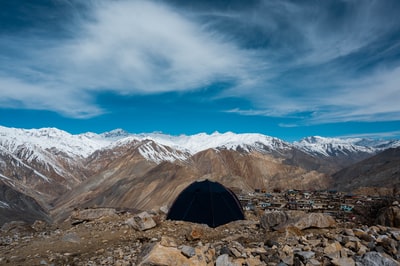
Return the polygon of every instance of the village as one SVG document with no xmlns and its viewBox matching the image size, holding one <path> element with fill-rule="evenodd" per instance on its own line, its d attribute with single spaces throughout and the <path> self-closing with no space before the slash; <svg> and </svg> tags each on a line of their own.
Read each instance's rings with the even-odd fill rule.
<svg viewBox="0 0 400 266">
<path fill-rule="evenodd" d="M 371 219 L 370 214 L 378 212 L 380 208 L 390 201 L 399 200 L 399 195 L 395 196 L 398 198 L 383 196 L 357 195 L 350 193 L 341 192 L 334 190 L 304 191 L 291 189 L 285 191 L 275 190 L 270 192 L 265 189 L 256 189 L 250 193 L 245 193 L 241 191 L 235 191 L 242 206 L 245 211 L 269 211 L 292 210 L 299 210 L 307 212 L 320 212 L 328 214 L 339 220 L 345 222 L 362 223 L 366 220 Z"/>
</svg>

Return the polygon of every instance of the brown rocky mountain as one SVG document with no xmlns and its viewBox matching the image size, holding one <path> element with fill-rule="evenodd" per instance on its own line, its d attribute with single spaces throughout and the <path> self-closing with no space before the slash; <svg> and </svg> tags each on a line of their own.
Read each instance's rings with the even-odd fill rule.
<svg viewBox="0 0 400 266">
<path fill-rule="evenodd" d="M 333 175 L 334 187 L 340 190 L 344 190 L 351 191 L 356 189 L 372 187 L 391 188 L 391 189 L 400 188 L 400 147 L 388 149 L 372 157 L 357 163 L 349 167 L 342 169 Z"/>
<path fill-rule="evenodd" d="M 195 180 L 206 178 L 220 182 L 226 186 L 251 192 L 256 188 L 277 189 L 328 189 L 332 183 L 330 174 L 338 171 L 344 160 L 349 164 L 359 158 L 377 152 L 373 148 L 358 146 L 347 140 L 342 143 L 336 138 L 333 144 L 329 144 L 329 139 L 314 139 L 294 145 L 278 139 L 258 134 L 215 133 L 211 135 L 203 134 L 175 137 L 161 134 L 133 135 L 119 130 L 99 135 L 92 133 L 74 135 L 55 129 L 24 130 L 0 127 L 0 181 L 23 196 L 34 200 L 45 211 L 57 220 L 63 220 L 75 207 L 108 207 L 147 210 L 170 204 L 182 189 Z M 343 160 L 343 154 L 349 159 Z M 10 203 L 4 200 L 4 206 Z M 339 164 L 335 158 L 340 158 Z"/>
<path fill-rule="evenodd" d="M 218 181 L 228 187 L 240 188 L 245 191 L 252 191 L 256 188 L 281 189 L 289 187 L 296 189 L 320 189 L 327 188 L 331 182 L 328 175 L 315 171 L 310 171 L 299 166 L 284 164 L 285 158 L 280 158 L 255 152 L 245 153 L 223 149 L 210 149 L 197 153 L 185 161 L 169 162 L 154 164 L 144 159 L 137 151 L 137 147 L 133 147 L 125 154 L 116 159 L 102 172 L 91 177 L 68 193 L 59 198 L 55 203 L 54 215 L 61 211 L 64 216 L 75 207 L 114 207 L 145 210 L 160 207 L 164 205 L 169 205 L 184 188 L 195 180 L 207 178 Z"/>
</svg>

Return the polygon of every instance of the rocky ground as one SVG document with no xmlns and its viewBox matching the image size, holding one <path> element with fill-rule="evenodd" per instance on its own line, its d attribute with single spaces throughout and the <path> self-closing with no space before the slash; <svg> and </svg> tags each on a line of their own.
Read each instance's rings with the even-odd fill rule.
<svg viewBox="0 0 400 266">
<path fill-rule="evenodd" d="M 128 212 L 118 212 L 113 209 L 89 209 L 75 212 L 68 221 L 53 226 L 37 220 L 32 226 L 21 222 L 13 222 L 2 225 L 0 239 L 0 265 L 182 265 L 215 265 L 219 266 L 248 265 L 369 265 L 400 265 L 400 228 L 381 226 L 366 226 L 350 224 L 343 224 L 324 214 L 293 211 L 284 211 L 265 213 L 246 213 L 246 220 L 234 222 L 215 228 L 187 222 L 165 220 L 165 212 L 161 211 L 132 214 Z"/>
</svg>

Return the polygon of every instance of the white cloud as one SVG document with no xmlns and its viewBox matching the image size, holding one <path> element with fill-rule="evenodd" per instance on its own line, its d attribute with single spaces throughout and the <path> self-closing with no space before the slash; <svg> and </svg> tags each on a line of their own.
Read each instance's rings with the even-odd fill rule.
<svg viewBox="0 0 400 266">
<path fill-rule="evenodd" d="M 251 61 L 250 54 L 227 41 L 219 34 L 205 30 L 201 24 L 191 21 L 178 11 L 159 2 L 143 1 L 103 1 L 92 5 L 93 9 L 89 20 L 82 20 L 71 24 L 70 32 L 74 32 L 75 37 L 52 42 L 53 46 L 49 48 L 45 40 L 41 40 L 42 50 L 29 50 L 24 40 L 16 41 L 15 45 L 26 47 L 24 53 L 28 54 L 27 58 L 15 61 L 12 73 L 8 68 L 6 75 L 13 75 L 13 82 L 0 77 L 0 87 L 13 87 L 2 91 L 3 99 L 11 99 L 23 106 L 40 109 L 46 108 L 74 116 L 82 112 L 94 115 L 99 114 L 99 109 L 88 95 L 105 90 L 121 94 L 146 93 L 154 93 L 170 91 L 184 91 L 196 89 L 216 81 L 233 80 L 238 83 L 245 82 Z M 64 100 L 53 104 L 51 99 L 57 99 L 56 95 L 62 95 Z M 83 106 L 76 111 L 69 111 L 72 106 Z M 76 97 L 81 94 L 87 97 Z M 38 95 L 33 98 L 28 95 Z M 3 106 L 8 102 L 3 100 Z"/>
<path fill-rule="evenodd" d="M 14 78 L 4 77 L 0 77 L 0 106 L 11 108 L 18 108 L 38 110 L 52 110 L 63 114 L 69 116 L 80 118 L 85 118 L 103 113 L 104 111 L 94 105 L 88 104 L 90 101 L 90 97 L 84 91 L 80 91 L 73 88 L 60 87 L 60 84 L 43 83 L 37 84 L 24 82 Z"/>
<path fill-rule="evenodd" d="M 367 133 L 351 134 L 338 136 L 336 137 L 345 138 L 382 138 L 387 139 L 394 138 L 398 138 L 399 135 L 400 137 L 400 131 L 386 131 L 388 132 L 383 132 Z"/>
<path fill-rule="evenodd" d="M 400 95 L 397 85 L 400 81 L 400 68 L 394 62 L 390 67 L 383 62 L 381 68 L 357 72 L 356 68 L 367 64 L 362 51 L 375 45 L 387 33 L 400 29 L 399 19 L 393 19 L 395 12 L 382 8 L 382 1 L 347 1 L 344 14 L 336 18 L 331 16 L 332 11 L 324 5 L 328 2 L 322 1 L 315 5 L 298 4 L 292 1 L 263 1 L 254 9 L 202 12 L 191 11 L 190 16 L 181 9 L 172 7 L 159 1 L 91 1 L 89 19 L 73 21 L 70 25 L 71 38 L 55 39 L 23 39 L 22 37 L 0 41 L 0 45 L 4 43 L 20 56 L 0 65 L 0 106 L 7 107 L 54 110 L 68 116 L 79 117 L 91 117 L 107 111 L 96 105 L 94 95 L 106 91 L 122 94 L 145 94 L 172 91 L 188 91 L 207 86 L 217 81 L 229 81 L 235 85 L 216 96 L 222 98 L 233 97 L 244 98 L 254 106 L 244 111 L 240 106 L 228 111 L 245 115 L 289 117 L 297 121 L 292 124 L 312 124 L 351 121 L 377 121 L 400 120 Z M 378 49 L 364 56 L 375 62 L 393 57 L 399 49 L 398 43 L 393 43 L 382 50 Z M 247 50 L 241 46 L 248 36 L 234 27 L 257 29 L 252 37 L 264 39 L 267 45 Z M 212 23 L 203 20 L 208 16 L 216 18 Z M 224 27 L 213 27 L 221 20 L 225 22 Z M 341 60 L 359 53 L 353 60 Z"/>
<path fill-rule="evenodd" d="M 311 5 L 285 1 L 270 1 L 261 3 L 260 12 L 253 10 L 255 15 L 251 17 L 251 22 L 263 29 L 270 38 L 270 42 L 277 46 L 273 49 L 264 51 L 268 58 L 273 58 L 269 67 L 269 72 L 263 83 L 259 82 L 250 89 L 237 87 L 230 91 L 230 95 L 241 96 L 251 100 L 254 108 L 246 109 L 237 108 L 229 111 L 243 115 L 270 116 L 293 118 L 298 125 L 358 121 L 388 121 L 400 120 L 400 91 L 398 85 L 400 81 L 400 66 L 394 62 L 398 56 L 399 46 L 392 33 L 400 31 L 400 23 L 395 18 L 394 12 L 385 7 L 385 3 L 378 1 L 348 1 L 343 9 L 337 14 L 325 6 L 329 1 Z M 262 13 L 269 12 L 269 17 Z"/>
<path fill-rule="evenodd" d="M 333 123 L 355 121 L 371 122 L 378 121 L 393 121 L 400 120 L 400 66 L 392 69 L 379 69 L 367 75 L 353 79 L 340 79 L 340 81 L 336 81 L 335 87 L 331 89 L 321 87 L 317 90 L 307 92 L 299 91 L 290 91 L 292 97 L 287 97 L 287 92 L 277 90 L 263 97 L 259 94 L 255 94 L 260 98 L 252 100 L 257 103 L 258 108 L 246 110 L 238 108 L 227 111 L 244 115 L 270 116 L 291 118 L 295 120 L 297 125 L 312 124 Z"/>
<path fill-rule="evenodd" d="M 218 36 L 203 31 L 200 26 L 190 21 L 176 11 L 161 4 L 147 1 L 124 1 L 120 2 L 108 2 L 98 8 L 95 13 L 96 20 L 83 26 L 78 38 L 73 42 L 60 48 L 68 57 L 65 61 L 70 63 L 73 68 L 82 71 L 70 72 L 73 79 L 86 83 L 91 87 L 111 88 L 115 90 L 128 93 L 133 92 L 155 92 L 188 90 L 206 85 L 222 77 L 231 78 L 236 76 L 241 70 L 241 65 L 247 56 L 232 44 L 225 42 Z M 81 77 L 76 73 L 84 73 Z"/>
<path fill-rule="evenodd" d="M 324 114 L 319 115 L 310 120 L 314 123 L 337 121 L 389 121 L 400 120 L 400 90 L 399 86 L 400 82 L 400 67 L 392 69 L 379 70 L 371 74 L 360 79 L 348 81 L 342 85 L 342 88 L 321 100 L 326 106 L 335 106 L 334 110 L 329 110 Z"/>
</svg>

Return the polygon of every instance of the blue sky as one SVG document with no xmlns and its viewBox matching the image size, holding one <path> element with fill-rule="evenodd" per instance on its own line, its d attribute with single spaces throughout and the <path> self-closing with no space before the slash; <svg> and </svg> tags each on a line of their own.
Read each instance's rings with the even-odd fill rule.
<svg viewBox="0 0 400 266">
<path fill-rule="evenodd" d="M 100 132 L 121 128 L 133 133 L 160 131 L 173 135 L 232 131 L 237 133 L 257 132 L 291 141 L 312 135 L 329 136 L 361 136 L 379 138 L 400 138 L 400 20 L 398 16 L 400 1 L 337 0 L 315 1 L 264 0 L 232 1 L 178 1 L 174 0 L 138 1 L 19 0 L 15 1 L 0 1 L 0 125 L 25 128 L 56 127 L 73 133 Z"/>
</svg>

